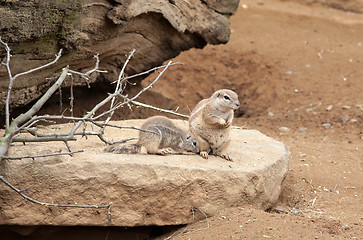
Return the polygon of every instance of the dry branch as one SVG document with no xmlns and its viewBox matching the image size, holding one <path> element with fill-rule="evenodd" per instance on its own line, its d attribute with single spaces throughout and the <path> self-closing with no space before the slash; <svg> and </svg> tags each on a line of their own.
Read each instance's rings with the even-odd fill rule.
<svg viewBox="0 0 363 240">
<path fill-rule="evenodd" d="M 18 156 L 14 157 L 6 156 L 3 157 L 4 160 L 19 160 L 27 158 L 33 158 L 31 159 L 42 157 L 55 156 L 64 155 L 68 155 L 72 156 L 75 153 L 84 152 L 84 150 L 78 150 L 76 151 L 69 152 L 63 153 L 54 153 L 44 154 L 34 155 Z"/>
<path fill-rule="evenodd" d="M 7 43 L 3 42 L 0 37 L 0 42 L 5 48 L 7 53 L 5 65 L 8 73 L 9 78 L 9 82 L 5 104 L 5 124 L 6 128 L 4 137 L 0 141 L 0 160 L 7 152 L 8 148 L 9 148 L 13 138 L 20 130 L 18 127 L 18 125 L 26 121 L 34 115 L 49 98 L 58 87 L 63 81 L 67 75 L 68 67 L 64 68 L 61 75 L 56 82 L 46 93 L 42 98 L 38 100 L 30 110 L 14 119 L 10 125 L 10 108 L 9 110 L 11 92 L 14 82 L 18 77 L 40 70 L 49 66 L 57 62 L 61 55 L 62 50 L 60 50 L 53 61 L 39 67 L 17 74 L 14 77 L 11 72 L 10 66 L 11 50 Z"/>
<path fill-rule="evenodd" d="M 153 109 L 158 111 L 168 113 L 181 117 L 185 118 L 189 118 L 189 116 L 187 115 L 181 114 L 174 111 L 168 110 L 167 110 L 150 105 L 142 103 L 137 101 L 131 100 L 128 98 L 124 96 L 122 96 L 124 99 L 133 104 L 141 107 Z"/>
</svg>

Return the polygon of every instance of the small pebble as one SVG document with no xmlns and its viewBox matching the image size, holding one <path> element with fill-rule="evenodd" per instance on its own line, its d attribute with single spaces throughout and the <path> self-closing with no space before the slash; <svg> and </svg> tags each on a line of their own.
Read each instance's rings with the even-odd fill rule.
<svg viewBox="0 0 363 240">
<path fill-rule="evenodd" d="M 287 127 L 280 127 L 279 130 L 283 132 L 287 132 L 291 130 Z"/>
<path fill-rule="evenodd" d="M 302 132 L 306 132 L 307 130 L 307 128 L 306 127 L 303 127 L 299 128 L 299 131 Z"/>
<path fill-rule="evenodd" d="M 343 108 L 341 109 L 346 109 L 344 110 L 349 109 L 351 108 L 351 106 L 345 105 L 341 107 Z"/>
<path fill-rule="evenodd" d="M 326 109 L 326 111 L 331 111 L 333 107 L 333 105 L 329 105 Z"/>
<path fill-rule="evenodd" d="M 332 126 L 331 125 L 330 123 L 326 123 L 322 124 L 323 127 L 327 129 L 328 129 Z"/>
<path fill-rule="evenodd" d="M 343 229 L 346 230 L 350 229 L 351 228 L 347 225 L 343 225 Z"/>
<path fill-rule="evenodd" d="M 347 115 L 343 115 L 342 117 L 341 115 L 341 119 L 343 123 L 345 123 L 349 121 L 349 116 Z"/>
</svg>

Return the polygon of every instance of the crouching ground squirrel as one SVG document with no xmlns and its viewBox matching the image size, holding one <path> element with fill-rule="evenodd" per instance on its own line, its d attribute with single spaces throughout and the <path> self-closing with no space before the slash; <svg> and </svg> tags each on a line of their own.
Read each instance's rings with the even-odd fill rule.
<svg viewBox="0 0 363 240">
<path fill-rule="evenodd" d="M 122 154 L 135 154 L 140 152 L 142 146 L 146 148 L 147 153 L 152 154 L 159 154 L 163 155 L 172 153 L 172 149 L 173 150 L 178 153 L 190 152 L 197 153 L 198 151 L 198 145 L 196 140 L 194 136 L 188 132 L 181 129 L 174 125 L 174 123 L 169 119 L 165 117 L 157 116 L 148 118 L 145 122 L 141 127 L 139 134 L 138 142 L 134 144 L 124 144 L 116 146 L 110 146 L 103 151 L 108 152 Z"/>
<path fill-rule="evenodd" d="M 222 152 L 228 145 L 230 141 L 230 126 L 234 116 L 234 112 L 240 105 L 237 94 L 234 91 L 226 89 L 222 89 L 215 92 L 210 98 L 201 100 L 194 108 L 189 119 L 189 128 L 192 134 L 197 138 L 200 154 L 202 157 L 207 159 L 210 152 L 227 160 L 232 161 L 232 159 L 226 154 Z"/>
</svg>

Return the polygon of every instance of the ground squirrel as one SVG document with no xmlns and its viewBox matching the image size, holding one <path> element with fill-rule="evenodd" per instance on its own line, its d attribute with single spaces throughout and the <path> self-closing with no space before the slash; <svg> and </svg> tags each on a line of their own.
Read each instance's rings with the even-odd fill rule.
<svg viewBox="0 0 363 240">
<path fill-rule="evenodd" d="M 232 161 L 232 159 L 226 154 L 222 152 L 228 145 L 230 141 L 230 126 L 234 116 L 234 112 L 240 105 L 237 94 L 234 91 L 226 89 L 222 89 L 213 93 L 213 94 L 210 98 L 201 100 L 194 108 L 189 119 L 189 128 L 191 132 L 197 139 L 200 154 L 202 157 L 207 159 L 210 152 L 227 160 Z"/>
<path fill-rule="evenodd" d="M 126 144 L 115 146 L 108 147 L 103 151 L 108 152 L 126 154 L 135 154 L 140 152 L 142 146 L 146 148 L 147 153 L 152 154 L 159 154 L 163 155 L 172 153 L 172 149 L 173 150 L 178 153 L 190 152 L 197 153 L 198 151 L 198 145 L 196 140 L 194 136 L 190 133 L 179 128 L 169 119 L 165 117 L 159 116 L 155 116 L 147 119 L 141 127 L 139 134 L 138 142 L 134 144 Z"/>
</svg>

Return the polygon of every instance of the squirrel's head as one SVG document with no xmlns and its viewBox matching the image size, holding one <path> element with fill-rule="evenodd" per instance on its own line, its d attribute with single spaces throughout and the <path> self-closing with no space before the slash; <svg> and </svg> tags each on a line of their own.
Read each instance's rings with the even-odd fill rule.
<svg viewBox="0 0 363 240">
<path fill-rule="evenodd" d="M 217 107 L 218 105 L 220 109 L 228 110 L 230 109 L 235 110 L 239 108 L 240 104 L 237 93 L 234 92 L 234 91 L 227 89 L 223 89 L 216 91 L 213 95 L 214 100 L 215 98 L 215 103 Z"/>
<path fill-rule="evenodd" d="M 189 132 L 187 132 L 187 133 L 184 140 L 183 138 L 184 145 L 183 148 L 187 151 L 195 153 L 198 153 L 199 149 L 197 141 L 195 137 Z"/>
</svg>

